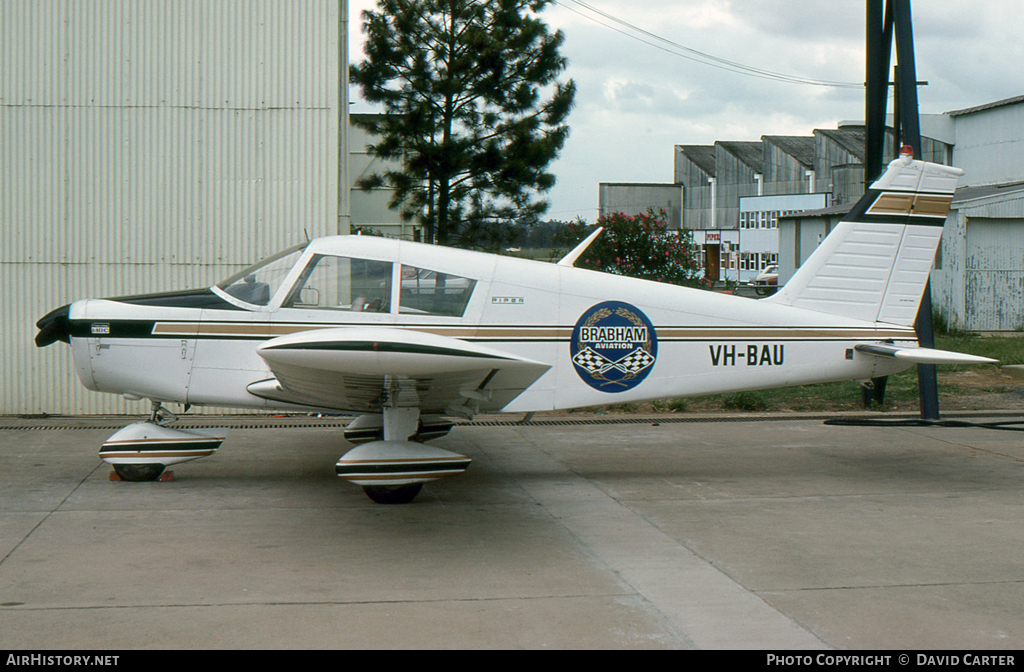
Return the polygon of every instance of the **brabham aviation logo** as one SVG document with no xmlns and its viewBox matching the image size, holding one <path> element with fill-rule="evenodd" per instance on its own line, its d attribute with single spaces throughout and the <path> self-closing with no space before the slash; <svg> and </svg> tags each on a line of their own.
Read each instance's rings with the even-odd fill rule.
<svg viewBox="0 0 1024 672">
<path fill-rule="evenodd" d="M 636 386 L 647 377 L 657 358 L 657 338 L 654 327 L 645 314 L 635 307 L 621 302 L 610 301 L 598 304 L 585 311 L 576 323 L 571 340 L 571 356 L 577 372 L 588 385 L 601 391 L 615 393 L 626 391 Z"/>
</svg>

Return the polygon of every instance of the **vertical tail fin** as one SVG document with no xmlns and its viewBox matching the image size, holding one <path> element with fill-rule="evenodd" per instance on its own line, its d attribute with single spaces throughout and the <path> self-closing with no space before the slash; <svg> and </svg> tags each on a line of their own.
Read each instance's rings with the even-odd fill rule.
<svg viewBox="0 0 1024 672">
<path fill-rule="evenodd" d="M 866 321 L 910 325 L 914 322 L 959 177 L 963 171 L 953 167 L 913 160 L 906 156 L 890 163 L 888 168 L 778 293 L 763 300 Z"/>
</svg>

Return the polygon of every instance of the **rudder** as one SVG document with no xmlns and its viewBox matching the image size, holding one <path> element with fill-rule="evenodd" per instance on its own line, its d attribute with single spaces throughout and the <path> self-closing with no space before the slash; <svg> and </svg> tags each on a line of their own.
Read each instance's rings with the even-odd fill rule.
<svg viewBox="0 0 1024 672">
<path fill-rule="evenodd" d="M 958 180 L 963 171 L 954 167 L 914 160 L 906 155 L 890 163 L 888 168 L 778 293 L 765 301 L 833 314 L 871 322 L 883 322 L 908 326 L 913 325 Z"/>
</svg>

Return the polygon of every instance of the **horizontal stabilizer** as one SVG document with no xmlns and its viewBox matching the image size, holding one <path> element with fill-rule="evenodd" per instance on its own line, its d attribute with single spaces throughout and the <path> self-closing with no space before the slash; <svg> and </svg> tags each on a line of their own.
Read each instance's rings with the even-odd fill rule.
<svg viewBox="0 0 1024 672">
<path fill-rule="evenodd" d="M 998 363 L 998 360 L 984 357 L 942 350 L 916 347 L 900 347 L 876 344 L 862 344 L 854 347 L 857 351 L 869 355 L 897 359 L 920 364 L 987 364 Z"/>
</svg>

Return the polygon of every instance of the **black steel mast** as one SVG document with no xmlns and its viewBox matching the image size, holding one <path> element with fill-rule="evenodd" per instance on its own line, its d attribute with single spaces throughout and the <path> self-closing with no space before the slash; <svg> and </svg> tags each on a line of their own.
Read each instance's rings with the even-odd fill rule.
<svg viewBox="0 0 1024 672">
<path fill-rule="evenodd" d="M 894 128 L 901 143 L 912 146 L 915 158 L 921 159 L 921 148 L 916 73 L 910 0 L 867 0 L 866 42 L 865 143 L 865 180 L 868 185 L 881 175 L 885 142 L 885 118 L 887 106 L 890 61 L 894 32 L 898 64 L 894 79 L 894 104 L 899 113 L 894 116 Z M 921 418 L 926 419 L 939 419 L 939 409 L 935 366 L 931 364 L 918 364 L 918 373 Z M 926 283 L 915 326 L 920 346 L 929 348 L 934 347 L 930 283 Z"/>
</svg>

